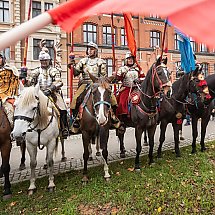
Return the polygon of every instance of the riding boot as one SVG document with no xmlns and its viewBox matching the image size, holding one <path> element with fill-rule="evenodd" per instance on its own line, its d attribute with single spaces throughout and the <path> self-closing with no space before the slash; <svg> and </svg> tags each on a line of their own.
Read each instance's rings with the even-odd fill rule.
<svg viewBox="0 0 215 215">
<path fill-rule="evenodd" d="M 116 128 L 119 128 L 120 126 L 120 121 L 117 117 L 116 114 L 117 106 L 115 105 L 116 106 L 112 106 L 111 117 L 111 121 L 112 125 Z"/>
<path fill-rule="evenodd" d="M 67 111 L 65 110 L 60 110 L 61 128 L 62 132 L 62 136 L 64 139 L 68 139 L 67 138 L 69 134 L 68 127 L 69 129 L 68 125 L 67 116 Z"/>
</svg>

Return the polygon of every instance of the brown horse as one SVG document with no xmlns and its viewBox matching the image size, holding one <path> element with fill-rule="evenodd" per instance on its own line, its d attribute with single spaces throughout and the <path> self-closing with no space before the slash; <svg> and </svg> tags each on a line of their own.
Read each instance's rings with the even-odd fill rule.
<svg viewBox="0 0 215 215">
<path fill-rule="evenodd" d="M 100 147 L 102 150 L 102 155 L 104 162 L 104 170 L 105 174 L 104 177 L 107 181 L 110 177 L 108 170 L 108 166 L 107 161 L 108 154 L 107 145 L 109 137 L 109 129 L 111 125 L 110 118 L 110 114 L 111 104 L 110 100 L 111 96 L 111 91 L 109 87 L 109 84 L 112 78 L 103 78 L 105 77 L 95 78 L 93 75 L 89 74 L 93 81 L 93 85 L 89 89 L 84 98 L 84 100 L 81 106 L 83 109 L 82 116 L 80 122 L 80 128 L 82 136 L 84 151 L 83 155 L 84 163 L 83 177 L 82 181 L 85 183 L 89 181 L 87 174 L 87 164 L 89 157 L 89 145 L 94 138 L 99 138 L 100 143 Z"/>
<path fill-rule="evenodd" d="M 160 58 L 154 63 L 148 72 L 144 80 L 139 88 L 140 96 L 140 103 L 136 105 L 131 104 L 131 117 L 129 118 L 125 115 L 120 116 L 120 120 L 124 125 L 124 129 L 127 126 L 135 128 L 136 148 L 135 169 L 138 170 L 140 169 L 140 165 L 139 158 L 142 147 L 141 146 L 141 140 L 143 131 L 147 131 L 148 136 L 149 140 L 149 164 L 153 163 L 153 158 L 154 136 L 156 128 L 158 116 L 157 103 L 161 90 L 166 86 L 171 84 L 169 80 L 169 73 L 165 64 L 162 63 Z M 124 132 L 117 131 L 117 136 L 119 137 L 121 154 L 125 153 L 124 146 Z"/>
<path fill-rule="evenodd" d="M 0 146 L 2 161 L 1 169 L 0 170 L 5 179 L 4 181 L 4 185 L 3 198 L 6 199 L 10 198 L 12 195 L 11 188 L 10 190 L 11 186 L 9 179 L 10 167 L 9 161 L 10 159 L 10 154 L 12 146 L 10 135 L 11 131 L 10 123 L 9 122 L 1 102 L 0 103 Z"/>
</svg>

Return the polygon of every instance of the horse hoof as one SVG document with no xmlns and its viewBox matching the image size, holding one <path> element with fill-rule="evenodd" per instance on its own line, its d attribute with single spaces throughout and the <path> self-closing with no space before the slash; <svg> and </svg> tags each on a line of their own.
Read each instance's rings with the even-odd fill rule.
<svg viewBox="0 0 215 215">
<path fill-rule="evenodd" d="M 101 156 L 101 152 L 96 152 L 96 156 Z"/>
<path fill-rule="evenodd" d="M 66 162 L 67 161 L 67 157 L 63 157 L 61 160 L 61 162 Z"/>
<path fill-rule="evenodd" d="M 87 184 L 89 180 L 87 176 L 83 176 L 82 181 L 83 185 L 86 185 Z"/>
<path fill-rule="evenodd" d="M 89 156 L 88 161 L 92 161 L 93 159 L 94 158 L 90 157 Z"/>
<path fill-rule="evenodd" d="M 46 164 L 44 164 L 43 169 L 48 169 L 48 165 Z"/>
<path fill-rule="evenodd" d="M 124 152 L 121 152 L 120 154 L 120 158 L 125 158 L 126 157 Z"/>
<path fill-rule="evenodd" d="M 180 158 L 181 156 L 180 152 L 179 154 L 178 152 L 176 155 L 177 158 Z"/>
<path fill-rule="evenodd" d="M 150 145 L 146 142 L 145 141 L 143 145 L 146 146 Z"/>
<path fill-rule="evenodd" d="M 202 152 L 206 151 L 206 147 L 202 147 L 204 148 L 201 148 L 201 152 Z"/>
<path fill-rule="evenodd" d="M 141 172 L 141 168 L 139 167 L 137 168 L 135 168 L 135 172 Z"/>
<path fill-rule="evenodd" d="M 191 153 L 191 154 L 195 154 L 197 151 L 196 150 L 192 150 Z"/>
<path fill-rule="evenodd" d="M 25 164 L 20 164 L 19 169 L 21 171 L 25 169 L 26 169 L 26 168 Z"/>
<path fill-rule="evenodd" d="M 33 190 L 28 190 L 28 195 L 31 196 L 36 192 L 36 189 L 31 189 Z"/>
<path fill-rule="evenodd" d="M 184 140 L 186 139 L 182 136 L 181 135 L 180 140 Z"/>
<path fill-rule="evenodd" d="M 107 182 L 111 182 L 109 181 L 111 180 L 110 177 L 109 177 L 105 178 L 106 183 Z"/>
<path fill-rule="evenodd" d="M 157 158 L 160 158 L 158 159 L 162 158 L 162 154 L 158 153 L 160 154 L 157 154 Z"/>
<path fill-rule="evenodd" d="M 12 194 L 8 194 L 3 196 L 3 200 L 7 200 L 11 198 L 12 198 Z"/>
<path fill-rule="evenodd" d="M 55 187 L 48 187 L 48 191 L 49 193 L 53 193 L 55 189 Z"/>
</svg>

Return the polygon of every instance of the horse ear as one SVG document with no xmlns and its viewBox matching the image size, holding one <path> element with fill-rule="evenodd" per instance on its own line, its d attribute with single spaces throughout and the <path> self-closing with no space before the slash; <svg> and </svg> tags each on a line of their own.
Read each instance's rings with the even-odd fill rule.
<svg viewBox="0 0 215 215">
<path fill-rule="evenodd" d="M 163 62 L 166 66 L 167 64 L 167 62 L 168 60 L 166 56 L 164 59 L 163 57 Z"/>
<path fill-rule="evenodd" d="M 24 85 L 23 85 L 22 81 L 19 81 L 19 93 L 21 93 L 24 89 Z"/>
<path fill-rule="evenodd" d="M 35 87 L 35 88 L 37 95 L 39 94 L 40 86 L 38 82 Z"/>
<path fill-rule="evenodd" d="M 94 83 L 98 82 L 98 78 L 97 78 L 89 72 L 88 73 L 90 77 L 90 78 L 93 82 Z"/>
<path fill-rule="evenodd" d="M 161 65 L 161 57 L 160 55 L 157 59 L 156 64 L 155 62 L 156 67 L 160 65 Z"/>
</svg>

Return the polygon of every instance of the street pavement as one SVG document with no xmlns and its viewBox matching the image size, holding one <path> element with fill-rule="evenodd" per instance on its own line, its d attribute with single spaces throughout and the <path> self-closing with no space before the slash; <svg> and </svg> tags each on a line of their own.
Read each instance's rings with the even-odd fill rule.
<svg viewBox="0 0 215 215">
<path fill-rule="evenodd" d="M 81 135 L 71 135 L 65 142 L 65 148 L 67 160 L 65 162 L 61 162 L 61 145 L 60 142 L 58 146 L 58 150 L 54 158 L 54 174 L 56 174 L 76 169 L 83 169 L 83 158 L 82 160 L 83 151 Z M 13 142 L 13 147 L 11 152 L 10 163 L 11 167 L 10 178 L 11 183 L 17 183 L 25 180 L 29 180 L 30 176 L 30 172 L 29 157 L 28 152 L 26 152 L 26 169 L 21 171 L 19 169 L 20 161 L 21 157 L 20 148 Z M 117 160 L 122 160 L 119 155 L 119 143 L 116 134 L 115 130 L 111 130 L 108 145 L 109 156 L 108 159 L 110 163 Z M 124 159 L 135 157 L 136 151 L 135 149 L 136 147 L 134 132 L 134 128 L 128 128 L 125 135 L 126 158 Z M 42 168 L 45 162 L 45 149 L 42 151 L 38 149 L 37 161 L 36 176 L 38 178 L 48 175 L 48 171 Z M 163 146 L 163 150 L 170 150 L 174 149 L 174 145 L 173 130 L 170 123 L 167 128 L 166 134 L 166 138 L 165 142 Z M 191 145 L 192 137 L 192 133 L 191 126 L 183 126 L 183 135 L 186 139 L 180 142 L 180 147 Z M 206 142 L 211 140 L 215 140 L 215 121 L 210 121 L 207 129 L 206 138 Z M 95 154 L 96 150 L 93 144 L 93 160 L 88 162 L 89 167 L 101 165 L 102 161 L 101 157 L 97 157 Z M 160 131 L 158 126 L 156 131 L 154 152 L 156 152 L 158 147 L 159 141 L 159 135 Z M 148 154 L 148 146 L 143 145 L 142 154 Z M 198 130 L 200 135 L 200 120 L 198 126 Z M 3 184 L 3 178 L 1 178 L 0 183 Z M 198 136 L 197 142 L 199 142 L 200 136 Z M 198 144 L 198 149 L 200 148 Z M 143 143 L 143 137 L 142 140 Z"/>
</svg>

